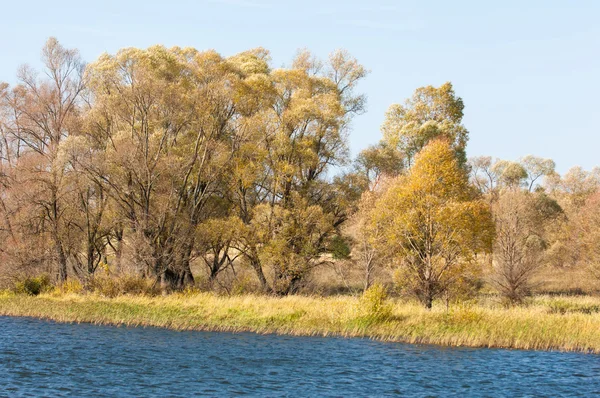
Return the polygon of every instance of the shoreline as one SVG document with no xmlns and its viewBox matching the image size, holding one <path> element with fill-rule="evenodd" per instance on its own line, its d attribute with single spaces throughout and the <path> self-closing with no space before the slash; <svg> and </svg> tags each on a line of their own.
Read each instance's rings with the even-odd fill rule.
<svg viewBox="0 0 600 398">
<path fill-rule="evenodd" d="M 449 313 L 440 305 L 429 312 L 415 303 L 393 301 L 391 317 L 384 319 L 375 319 L 361 315 L 358 297 L 343 296 L 323 297 L 290 296 L 282 298 L 252 295 L 225 297 L 204 293 L 185 295 L 175 294 L 163 297 L 129 296 L 106 298 L 94 295 L 60 295 L 44 294 L 37 297 L 0 293 L 0 316 L 29 317 L 63 323 L 84 323 L 112 326 L 141 327 L 155 327 L 181 331 L 236 332 L 285 335 L 354 338 L 367 338 L 378 341 L 457 347 L 517 349 L 593 353 L 600 354 L 600 312 L 596 312 L 600 297 L 538 297 L 529 307 L 506 308 L 478 305 L 451 307 Z"/>
</svg>

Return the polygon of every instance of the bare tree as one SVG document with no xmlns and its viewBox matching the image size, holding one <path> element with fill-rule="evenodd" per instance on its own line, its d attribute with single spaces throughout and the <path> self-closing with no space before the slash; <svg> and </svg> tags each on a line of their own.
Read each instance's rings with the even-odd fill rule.
<svg viewBox="0 0 600 398">
<path fill-rule="evenodd" d="M 67 259 L 70 244 L 68 230 L 70 226 L 66 214 L 70 205 L 66 199 L 70 189 L 65 178 L 70 171 L 59 158 L 61 143 L 78 128 L 80 98 L 85 86 L 83 75 L 85 66 L 77 50 L 65 49 L 55 38 L 50 38 L 45 45 L 42 52 L 45 76 L 40 78 L 37 73 L 27 66 L 22 67 L 18 75 L 20 83 L 7 94 L 4 102 L 10 111 L 9 119 L 5 119 L 3 130 L 4 144 L 8 144 L 8 136 L 16 146 L 15 155 L 19 162 L 12 161 L 16 168 L 13 187 L 28 195 L 26 201 L 33 205 L 33 221 L 43 232 L 48 233 L 53 245 L 57 279 L 64 282 L 67 278 Z M 30 187 L 24 189 L 24 184 Z"/>
<path fill-rule="evenodd" d="M 556 217 L 560 210 L 556 207 L 549 209 L 544 202 L 551 200 L 546 197 L 517 189 L 503 191 L 493 206 L 493 210 L 496 228 L 496 236 L 493 254 L 493 270 L 492 281 L 504 298 L 510 303 L 519 303 L 530 293 L 532 277 L 544 265 L 543 256 L 546 246 L 545 227 L 547 223 Z"/>
</svg>

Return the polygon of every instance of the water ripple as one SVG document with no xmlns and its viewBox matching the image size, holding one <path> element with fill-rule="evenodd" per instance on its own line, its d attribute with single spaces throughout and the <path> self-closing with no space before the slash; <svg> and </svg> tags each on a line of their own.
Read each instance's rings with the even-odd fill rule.
<svg viewBox="0 0 600 398">
<path fill-rule="evenodd" d="M 449 348 L 377 342 L 363 339 L 350 339 L 197 332 L 180 332 L 150 328 L 122 328 L 87 325 L 58 324 L 34 319 L 0 317 L 0 396 L 20 397 L 33 396 L 114 396 L 167 396 L 171 397 L 240 395 L 253 396 L 411 396 L 424 397 L 447 396 L 576 396 L 587 397 L 600 394 L 600 356 L 583 354 L 492 349 Z"/>
</svg>

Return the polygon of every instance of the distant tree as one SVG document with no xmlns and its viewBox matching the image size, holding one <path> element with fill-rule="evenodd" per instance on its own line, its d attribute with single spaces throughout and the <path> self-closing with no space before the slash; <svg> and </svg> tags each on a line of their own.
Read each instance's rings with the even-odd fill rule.
<svg viewBox="0 0 600 398">
<path fill-rule="evenodd" d="M 596 168 L 590 171 L 586 171 L 580 167 L 573 167 L 562 176 L 555 173 L 546 177 L 543 184 L 543 189 L 552 199 L 556 200 L 564 212 L 564 216 L 553 224 L 553 242 L 547 253 L 549 263 L 559 267 L 588 266 L 590 258 L 586 248 L 586 241 L 587 233 L 581 232 L 589 228 L 587 224 L 595 218 L 589 213 L 588 202 L 600 189 L 600 169 Z"/>
<path fill-rule="evenodd" d="M 543 194 L 532 193 L 518 189 L 504 189 L 493 206 L 494 219 L 496 227 L 496 236 L 493 254 L 493 271 L 492 281 L 502 295 L 508 302 L 513 304 L 521 302 L 530 292 L 532 278 L 539 269 L 544 266 L 543 255 L 548 245 L 546 238 L 546 226 L 554 220 L 561 212 L 560 207 L 552 200 Z"/>
<path fill-rule="evenodd" d="M 520 163 L 506 160 L 498 160 L 493 164 L 492 169 L 494 173 L 498 176 L 498 182 L 501 186 L 515 189 L 520 187 L 525 184 L 528 175 L 526 170 Z"/>
<path fill-rule="evenodd" d="M 534 190 L 535 183 L 539 181 L 540 178 L 547 176 L 551 176 L 555 174 L 555 162 L 551 159 L 547 159 L 536 157 L 532 155 L 528 155 L 521 159 L 520 162 L 527 174 L 527 187 L 530 192 Z"/>
<path fill-rule="evenodd" d="M 482 156 L 478 157 L 469 158 L 468 162 L 470 173 L 472 183 L 479 189 L 479 191 L 485 194 L 492 194 L 496 189 L 498 182 L 498 177 L 493 167 L 494 163 L 491 156 Z"/>
<path fill-rule="evenodd" d="M 583 205 L 588 197 L 596 192 L 600 189 L 600 168 L 595 168 L 588 172 L 581 167 L 577 166 L 571 168 L 562 176 L 555 174 L 551 176 L 545 184 L 547 189 L 557 197 L 563 207 L 576 209 Z"/>
<path fill-rule="evenodd" d="M 411 166 L 417 153 L 433 139 L 440 138 L 447 140 L 454 151 L 461 167 L 466 166 L 467 159 L 465 150 L 468 139 L 468 132 L 462 123 L 464 105 L 462 99 L 455 95 L 452 84 L 448 82 L 437 88 L 432 86 L 418 88 L 410 99 L 406 100 L 403 105 L 397 104 L 391 105 L 386 113 L 384 122 L 381 128 L 384 140 L 388 145 L 398 148 L 404 158 L 407 168 Z"/>
<path fill-rule="evenodd" d="M 581 246 L 582 256 L 585 262 L 586 267 L 596 279 L 600 280 L 600 192 L 595 193 L 587 198 L 578 215 L 573 221 L 574 225 L 575 234 L 578 239 Z"/>
<path fill-rule="evenodd" d="M 360 152 L 355 161 L 355 173 L 364 180 L 364 190 L 371 190 L 375 189 L 382 176 L 387 176 L 392 178 L 400 174 L 404 168 L 404 159 L 402 153 L 395 147 L 388 145 L 383 141 L 378 144 L 367 148 Z"/>
<path fill-rule="evenodd" d="M 399 283 L 417 296 L 426 308 L 431 308 L 433 300 L 443 294 L 465 274 L 469 268 L 476 267 L 474 258 L 477 253 L 490 251 L 493 235 L 493 225 L 489 206 L 477 196 L 476 191 L 469 183 L 465 170 L 461 167 L 451 143 L 441 140 L 434 140 L 421 151 L 407 175 L 398 177 L 378 201 L 373 212 L 373 228 L 379 228 L 382 235 L 381 250 L 396 258 L 400 274 Z"/>
<path fill-rule="evenodd" d="M 468 162 L 470 169 L 472 183 L 477 186 L 482 193 L 490 194 L 493 199 L 497 196 L 497 190 L 502 187 L 506 188 L 525 187 L 531 192 L 543 177 L 555 177 L 555 164 L 553 160 L 528 155 L 517 162 L 498 159 L 494 160 L 488 156 L 483 156 L 470 158 Z"/>
</svg>

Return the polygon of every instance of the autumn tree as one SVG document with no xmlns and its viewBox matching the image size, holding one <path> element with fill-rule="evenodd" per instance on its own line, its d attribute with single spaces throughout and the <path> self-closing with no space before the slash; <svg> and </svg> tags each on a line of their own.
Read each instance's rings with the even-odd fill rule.
<svg viewBox="0 0 600 398">
<path fill-rule="evenodd" d="M 531 193 L 527 190 L 515 189 L 506 189 L 501 192 L 498 200 L 493 204 L 493 211 L 496 228 L 496 236 L 493 253 L 493 271 L 492 281 L 504 298 L 510 303 L 519 303 L 530 291 L 532 278 L 539 269 L 544 266 L 543 256 L 548 244 L 546 230 L 549 224 L 553 222 L 562 211 L 557 203 L 542 193 Z"/>
<path fill-rule="evenodd" d="M 394 257 L 400 275 L 398 279 L 401 286 L 414 294 L 426 308 L 431 308 L 433 300 L 445 292 L 464 275 L 467 269 L 476 266 L 475 254 L 490 251 L 493 235 L 493 224 L 488 205 L 478 197 L 458 159 L 452 144 L 444 140 L 433 140 L 416 157 L 413 165 L 407 174 L 397 178 L 377 202 L 372 215 L 373 228 L 380 229 L 383 236 L 381 248 Z"/>
<path fill-rule="evenodd" d="M 456 96 L 452 84 L 448 82 L 438 87 L 429 86 L 418 88 L 411 98 L 407 99 L 404 104 L 395 104 L 390 106 L 386 113 L 384 122 L 381 128 L 384 141 L 389 145 L 397 148 L 401 152 L 407 167 L 411 166 L 417 153 L 432 140 L 440 138 L 445 139 L 451 146 L 455 153 L 461 167 L 466 165 L 467 160 L 465 150 L 468 139 L 468 132 L 462 123 L 464 105 L 462 99 Z"/>
<path fill-rule="evenodd" d="M 491 200 L 497 199 L 498 191 L 502 188 L 512 188 L 523 187 L 530 191 L 534 191 L 536 187 L 541 187 L 545 178 L 554 178 L 555 174 L 555 164 L 553 160 L 537 157 L 532 155 L 528 155 L 518 161 L 511 161 L 499 159 L 493 159 L 489 156 L 482 156 L 470 158 L 468 162 L 472 182 L 483 194 L 489 194 Z"/>
<path fill-rule="evenodd" d="M 576 166 L 570 169 L 563 175 L 553 174 L 546 182 L 545 186 L 548 191 L 559 200 L 562 207 L 576 209 L 585 203 L 586 199 L 600 189 L 600 168 L 597 167 L 589 171 L 585 170 L 582 167 Z"/>
<path fill-rule="evenodd" d="M 105 186 L 100 179 L 85 172 L 95 165 L 99 170 L 102 157 L 86 139 L 81 132 L 76 132 L 62 141 L 57 164 L 62 168 L 70 170 L 65 180 L 70 188 L 66 212 L 70 214 L 70 231 L 80 238 L 74 239 L 69 252 L 73 270 L 80 279 L 86 281 L 95 273 L 102 260 L 107 261 L 107 254 L 106 249 L 109 244 L 109 237 L 114 227 L 114 218 L 107 217 L 110 208 L 109 197 L 106 192 Z"/>
<path fill-rule="evenodd" d="M 558 202 L 564 212 L 564 217 L 555 225 L 554 240 L 548 251 L 549 262 L 555 266 L 566 267 L 574 267 L 578 266 L 589 267 L 594 261 L 593 251 L 589 251 L 590 243 L 595 235 L 594 212 L 595 198 L 600 190 L 600 169 L 597 168 L 587 171 L 580 167 L 573 167 L 561 176 L 555 173 L 545 180 L 544 188 L 552 198 Z"/>
<path fill-rule="evenodd" d="M 362 180 L 362 185 L 363 191 L 375 190 L 382 177 L 394 178 L 399 175 L 404 169 L 404 159 L 402 154 L 398 148 L 390 145 L 383 141 L 375 145 L 371 146 L 361 151 L 356 158 L 354 166 L 354 173 L 358 178 Z"/>
<path fill-rule="evenodd" d="M 596 279 L 600 279 L 600 192 L 596 192 L 587 198 L 578 216 L 574 221 L 574 229 L 576 237 L 580 239 L 581 250 L 585 265 Z"/>
<path fill-rule="evenodd" d="M 381 229 L 373 225 L 370 221 L 373 216 L 374 207 L 377 200 L 385 190 L 385 187 L 379 186 L 377 191 L 365 191 L 362 195 L 358 204 L 358 208 L 349 221 L 349 233 L 353 241 L 351 256 L 361 269 L 364 276 L 363 285 L 364 292 L 371 287 L 376 273 L 388 260 L 385 252 L 381 247 L 381 242 L 383 238 Z"/>
<path fill-rule="evenodd" d="M 236 245 L 237 240 L 244 232 L 245 227 L 239 218 L 234 216 L 207 219 L 197 227 L 196 249 L 201 254 L 202 260 L 207 267 L 208 275 L 208 284 L 212 287 L 220 273 L 228 269 L 234 270 L 235 261 L 240 255 L 239 251 L 232 250 Z"/>
<path fill-rule="evenodd" d="M 195 50 L 155 46 L 146 50 L 124 49 L 113 56 L 105 54 L 89 68 L 90 86 L 95 101 L 88 115 L 90 128 L 89 142 L 105 155 L 102 164 L 91 165 L 87 170 L 90 175 L 104 184 L 106 191 L 118 204 L 120 214 L 127 224 L 140 272 L 149 277 L 160 279 L 164 286 L 180 287 L 193 282 L 189 261 L 193 249 L 196 227 L 209 216 L 208 206 L 218 190 L 217 186 L 231 152 L 230 139 L 234 114 L 235 94 L 240 77 L 219 55 L 211 51 L 202 53 Z"/>
<path fill-rule="evenodd" d="M 333 52 L 326 64 L 318 61 L 304 50 L 298 56 L 290 69 L 269 69 L 264 53 L 244 53 L 232 58 L 231 62 L 246 70 L 248 86 L 247 91 L 261 100 L 249 103 L 256 112 L 240 120 L 242 134 L 237 136 L 239 149 L 232 159 L 234 167 L 230 175 L 231 199 L 239 209 L 240 219 L 250 228 L 238 248 L 255 271 L 264 290 L 283 295 L 295 291 L 311 270 L 322 263 L 331 241 L 346 218 L 344 190 L 337 189 L 337 184 L 343 185 L 343 179 L 327 181 L 327 173 L 332 166 L 343 164 L 347 157 L 346 132 L 351 117 L 362 110 L 364 99 L 353 92 L 366 70 L 344 51 Z"/>
<path fill-rule="evenodd" d="M 51 263 L 55 264 L 54 273 L 59 283 L 67 280 L 69 254 L 73 248 L 73 236 L 71 228 L 73 213 L 69 211 L 71 191 L 68 175 L 72 172 L 59 157 L 61 146 L 65 139 L 78 131 L 81 106 L 81 96 L 85 87 L 84 72 L 85 66 L 77 50 L 65 49 L 55 38 L 49 38 L 42 51 L 42 59 L 45 69 L 44 77 L 40 77 L 34 70 L 27 66 L 21 68 L 18 75 L 19 84 L 9 91 L 5 86 L 2 98 L 4 111 L 3 132 L 4 155 L 8 156 L 12 149 L 10 162 L 13 168 L 12 188 L 19 199 L 13 202 L 15 206 L 11 213 L 20 215 L 21 232 L 28 236 L 47 237 L 52 247 Z"/>
<path fill-rule="evenodd" d="M 527 173 L 527 189 L 531 192 L 533 191 L 537 183 L 542 183 L 541 178 L 555 175 L 555 163 L 552 159 L 536 157 L 532 155 L 528 155 L 523 158 L 519 162 Z"/>
</svg>

